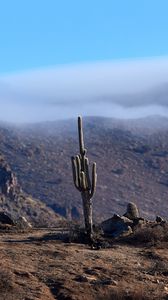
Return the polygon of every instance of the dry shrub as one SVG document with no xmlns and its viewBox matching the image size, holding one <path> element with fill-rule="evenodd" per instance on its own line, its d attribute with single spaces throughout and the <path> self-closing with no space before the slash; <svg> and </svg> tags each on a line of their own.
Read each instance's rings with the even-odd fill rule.
<svg viewBox="0 0 168 300">
<path fill-rule="evenodd" d="M 13 289 L 14 285 L 14 276 L 12 272 L 6 268 L 5 267 L 1 267 L 0 270 L 0 291 L 4 293 L 5 292 L 11 291 Z"/>
<path fill-rule="evenodd" d="M 148 244 L 155 245 L 166 242 L 168 242 L 168 224 L 166 223 L 161 225 L 160 224 L 156 224 L 152 226 L 147 224 L 144 228 L 139 228 L 135 231 L 133 235 L 130 236 L 127 240 L 133 244 L 140 244 L 144 245 Z"/>
<path fill-rule="evenodd" d="M 156 276 L 157 275 L 159 275 L 168 276 L 168 263 L 167 261 L 159 260 L 155 261 L 157 262 L 153 262 L 153 263 L 149 270 L 148 269 L 148 274 Z"/>
<path fill-rule="evenodd" d="M 137 287 L 136 290 L 132 291 L 128 291 L 126 288 L 122 287 L 118 287 L 117 289 L 113 289 L 112 291 L 108 292 L 107 293 L 103 295 L 96 299 L 99 300 L 149 300 L 151 299 L 151 295 L 149 296 L 144 292 L 143 288 Z"/>
<path fill-rule="evenodd" d="M 22 289 L 15 284 L 15 279 L 14 275 L 11 270 L 10 270 L 4 265 L 0 265 L 0 300 L 21 300 L 26 299 L 25 296 L 25 294 Z"/>
<path fill-rule="evenodd" d="M 69 231 L 68 236 L 69 242 L 78 243 L 86 243 L 87 241 L 87 239 L 86 234 L 84 228 L 83 229 L 80 225 L 76 224 L 73 224 L 73 223 L 69 225 Z"/>
<path fill-rule="evenodd" d="M 96 249 L 105 248 L 105 244 L 108 244 L 102 236 L 102 232 L 98 225 L 97 226 L 93 225 L 93 235 L 92 240 L 89 240 L 89 239 L 85 230 L 85 228 L 81 227 L 81 225 L 77 223 L 73 222 L 71 222 L 70 224 L 69 222 L 68 235 L 68 241 L 71 242 L 75 243 L 88 244 L 94 246 L 95 246 Z M 109 244 L 108 245 L 109 247 Z"/>
</svg>

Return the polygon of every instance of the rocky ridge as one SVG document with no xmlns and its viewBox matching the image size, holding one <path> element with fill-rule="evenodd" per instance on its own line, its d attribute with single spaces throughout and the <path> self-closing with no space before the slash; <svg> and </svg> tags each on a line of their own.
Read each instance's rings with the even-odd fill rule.
<svg viewBox="0 0 168 300">
<path fill-rule="evenodd" d="M 21 187 L 18 182 L 16 175 L 12 171 L 9 165 L 1 154 L 0 159 L 0 202 L 1 214 L 0 223 L 6 212 L 7 213 L 6 217 L 11 216 L 11 220 L 15 223 L 12 225 L 28 220 L 32 225 L 37 226 L 54 226 L 58 225 L 58 223 L 62 218 L 44 204 L 38 200 L 33 199 L 31 196 L 23 192 Z"/>
</svg>

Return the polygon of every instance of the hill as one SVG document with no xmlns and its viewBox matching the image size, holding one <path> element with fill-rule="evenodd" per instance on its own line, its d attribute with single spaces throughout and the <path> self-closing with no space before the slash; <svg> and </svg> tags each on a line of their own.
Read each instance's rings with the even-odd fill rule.
<svg viewBox="0 0 168 300">
<path fill-rule="evenodd" d="M 34 199 L 29 195 L 24 192 L 21 187 L 18 183 L 16 175 L 12 171 L 10 167 L 1 154 L 0 159 L 0 203 L 1 211 L 3 211 L 11 216 L 14 222 L 17 222 L 21 217 L 25 217 L 32 225 L 37 227 L 44 226 L 56 226 L 62 218 L 56 214 L 53 210 L 48 207 L 43 203 L 40 200 Z"/>
<path fill-rule="evenodd" d="M 92 117 L 84 118 L 84 127 L 85 145 L 88 150 L 88 156 L 91 162 L 96 161 L 97 165 L 98 181 L 96 194 L 94 200 L 94 218 L 99 221 L 110 216 L 114 213 L 118 213 L 123 214 L 127 202 L 131 201 L 136 203 L 140 209 L 142 216 L 152 219 L 158 214 L 167 218 L 168 180 L 168 119 L 158 117 L 135 120 L 119 120 L 104 118 Z M 15 126 L 7 124 L 1 124 L 0 129 L 0 150 L 18 177 L 18 182 L 22 187 L 24 192 L 28 193 L 33 197 L 42 201 L 56 212 L 64 216 L 68 216 L 71 214 L 73 218 L 77 218 L 81 216 L 82 211 L 80 193 L 73 187 L 70 157 L 78 153 L 78 141 L 76 120 L 66 120 L 68 121 L 47 122 L 36 124 L 20 126 Z"/>
</svg>

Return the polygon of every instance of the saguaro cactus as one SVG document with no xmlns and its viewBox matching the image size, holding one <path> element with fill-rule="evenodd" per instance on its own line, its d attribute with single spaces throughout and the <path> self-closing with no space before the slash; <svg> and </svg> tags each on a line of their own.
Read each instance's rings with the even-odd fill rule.
<svg viewBox="0 0 168 300">
<path fill-rule="evenodd" d="M 92 180 L 90 179 L 89 170 L 89 161 L 87 157 L 86 156 L 86 150 L 84 147 L 83 129 L 82 126 L 82 119 L 79 115 L 78 120 L 78 128 L 79 142 L 79 146 L 80 154 L 75 156 L 75 157 L 70 158 L 72 159 L 72 167 L 74 184 L 77 189 L 81 192 L 81 195 L 83 203 L 83 209 L 85 225 L 86 232 L 89 239 L 92 239 L 93 232 L 92 213 L 92 199 L 96 189 L 97 176 L 96 171 L 96 164 L 94 161 L 92 168 Z"/>
</svg>

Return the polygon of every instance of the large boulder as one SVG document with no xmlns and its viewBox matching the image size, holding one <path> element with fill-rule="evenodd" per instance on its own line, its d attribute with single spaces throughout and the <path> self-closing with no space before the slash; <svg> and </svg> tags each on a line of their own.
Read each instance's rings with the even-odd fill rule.
<svg viewBox="0 0 168 300">
<path fill-rule="evenodd" d="M 132 232 L 131 226 L 133 225 L 133 221 L 124 216 L 119 216 L 121 215 L 114 214 L 113 217 L 106 220 L 101 223 L 101 227 L 102 229 L 105 234 L 109 234 L 113 237 L 117 237 L 121 235 L 126 235 L 132 233 Z"/>
</svg>

